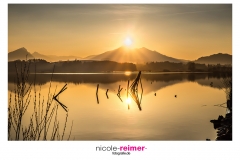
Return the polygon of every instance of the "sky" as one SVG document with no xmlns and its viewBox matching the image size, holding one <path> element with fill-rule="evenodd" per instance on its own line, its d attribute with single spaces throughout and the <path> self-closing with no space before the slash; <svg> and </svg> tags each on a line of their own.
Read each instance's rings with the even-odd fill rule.
<svg viewBox="0 0 240 160">
<path fill-rule="evenodd" d="M 200 57 L 218 53 L 225 53 L 232 54 L 232 4 L 131 4 L 61 4 L 8 4 L 8 53 L 24 46 L 30 53 L 36 52 L 47 55 L 72 55 L 82 57 L 99 54 L 107 51 L 116 49 L 127 44 L 134 48 L 139 48 L 144 47 L 158 52 L 165 55 L 176 58 L 190 60 L 195 60 Z"/>
</svg>

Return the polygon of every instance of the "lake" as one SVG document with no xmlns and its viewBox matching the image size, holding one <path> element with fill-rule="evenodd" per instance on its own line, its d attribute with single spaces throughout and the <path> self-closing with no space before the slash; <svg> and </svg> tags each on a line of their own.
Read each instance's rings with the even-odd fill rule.
<svg viewBox="0 0 240 160">
<path fill-rule="evenodd" d="M 232 75 L 225 75 L 205 73 L 161 73 L 142 72 L 141 80 L 143 91 L 139 88 L 138 94 L 140 101 L 140 107 L 129 94 L 127 98 L 127 85 L 129 80 L 131 85 L 139 72 L 117 72 L 115 73 L 102 73 L 62 74 L 36 74 L 36 86 L 37 98 L 40 91 L 40 96 L 46 100 L 49 91 L 51 75 L 52 79 L 50 91 L 52 96 L 60 91 L 65 84 L 67 84 L 67 89 L 59 95 L 59 101 L 67 107 L 68 111 L 68 115 L 66 131 L 63 139 L 67 139 L 70 132 L 72 121 L 73 123 L 70 140 L 205 140 L 208 138 L 212 140 L 216 139 L 216 132 L 209 120 L 217 119 L 219 115 L 226 115 L 226 108 L 215 106 L 226 102 L 226 95 L 224 91 L 222 82 L 223 78 L 229 77 Z M 23 126 L 29 125 L 29 120 L 33 112 L 33 102 L 34 92 L 32 88 L 31 96 L 31 100 L 22 122 Z M 60 105 L 58 111 L 59 128 L 63 131 L 66 112 Z M 8 74 L 8 96 L 13 95 L 15 74 Z M 97 85 L 99 85 L 98 92 L 98 101 L 96 95 Z M 119 84 L 122 89 L 118 97 Z M 33 80 L 33 75 L 28 79 Z"/>
</svg>

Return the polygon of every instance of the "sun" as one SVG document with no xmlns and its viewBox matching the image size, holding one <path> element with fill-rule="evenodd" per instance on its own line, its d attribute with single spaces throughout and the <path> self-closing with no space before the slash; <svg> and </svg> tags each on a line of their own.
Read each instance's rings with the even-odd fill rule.
<svg viewBox="0 0 240 160">
<path fill-rule="evenodd" d="M 125 46 L 129 46 L 128 47 L 132 46 L 133 42 L 133 41 L 130 37 L 126 37 L 124 41 Z"/>
</svg>

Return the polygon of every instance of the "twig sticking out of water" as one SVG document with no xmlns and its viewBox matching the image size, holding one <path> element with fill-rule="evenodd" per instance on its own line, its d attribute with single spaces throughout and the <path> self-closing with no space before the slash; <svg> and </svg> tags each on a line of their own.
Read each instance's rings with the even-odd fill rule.
<svg viewBox="0 0 240 160">
<path fill-rule="evenodd" d="M 225 101 L 225 103 L 214 105 L 215 106 L 226 108 L 228 107 L 222 106 L 222 105 L 227 103 Z"/>
<path fill-rule="evenodd" d="M 140 104 L 141 106 L 141 101 L 142 97 L 143 89 L 140 77 L 141 75 L 141 70 L 138 75 L 131 85 L 129 90 L 128 91 L 133 99 L 137 104 L 139 108 L 140 112 L 142 110 Z M 138 93 L 138 87 L 139 81 L 141 86 L 142 91 L 141 93 L 141 97 L 139 100 Z"/>
<path fill-rule="evenodd" d="M 119 86 L 117 95 L 122 102 L 123 102 L 121 98 L 120 94 L 123 88 L 122 89 L 120 84 Z"/>
<path fill-rule="evenodd" d="M 118 96 L 121 101 L 123 102 L 120 96 Z"/>
<path fill-rule="evenodd" d="M 129 85 L 129 81 L 128 79 L 127 91 L 127 97 L 128 99 L 128 95 Z M 129 103 L 128 105 L 128 111 L 130 108 Z"/>
<path fill-rule="evenodd" d="M 99 105 L 98 93 L 99 84 L 97 84 L 97 88 L 96 93 L 97 102 Z"/>
<path fill-rule="evenodd" d="M 66 83 L 64 86 L 59 92 L 56 96 L 53 96 L 53 99 L 56 99 L 58 96 L 59 95 L 68 88 L 66 87 L 67 85 Z"/>
<path fill-rule="evenodd" d="M 128 95 L 129 85 L 129 81 L 128 79 L 127 91 L 127 97 L 128 99 Z"/>
<path fill-rule="evenodd" d="M 57 99 L 60 94 L 68 88 L 66 87 L 67 85 L 66 83 L 64 86 L 59 92 L 56 96 L 53 96 L 53 99 L 60 104 L 65 111 L 68 112 L 68 111 L 67 107 L 63 104 Z"/>
<path fill-rule="evenodd" d="M 119 86 L 117 95 L 120 97 L 120 94 L 123 88 L 122 89 L 120 84 Z"/>
<path fill-rule="evenodd" d="M 108 95 L 108 90 L 109 90 L 108 88 L 106 92 L 107 100 L 109 98 Z"/>
</svg>

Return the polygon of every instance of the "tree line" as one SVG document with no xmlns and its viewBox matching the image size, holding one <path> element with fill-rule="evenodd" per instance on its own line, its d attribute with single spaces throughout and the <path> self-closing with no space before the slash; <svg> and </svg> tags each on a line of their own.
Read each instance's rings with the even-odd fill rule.
<svg viewBox="0 0 240 160">
<path fill-rule="evenodd" d="M 218 64 L 216 65 L 195 63 L 196 62 L 181 63 L 177 63 L 166 61 L 164 62 L 152 62 L 144 64 L 137 64 L 137 69 L 143 71 L 147 71 L 152 72 L 150 71 L 168 72 L 181 72 L 185 71 L 189 72 L 231 72 L 232 70 L 232 65 L 224 65 Z"/>
<path fill-rule="evenodd" d="M 102 72 L 125 71 L 136 71 L 159 72 L 214 72 L 232 72 L 232 65 L 223 65 L 219 64 L 215 65 L 207 64 L 201 64 L 192 62 L 184 63 L 176 63 L 167 61 L 163 62 L 151 62 L 144 64 L 122 63 L 115 62 L 111 61 L 83 61 L 79 60 L 69 61 L 47 62 L 46 60 L 40 59 L 33 60 L 27 60 L 30 64 L 30 72 L 45 73 L 49 73 L 53 72 L 53 67 L 55 73 L 83 73 Z M 17 66 L 21 66 L 24 61 L 17 60 L 15 61 L 8 62 L 8 73 L 15 72 Z"/>
</svg>

